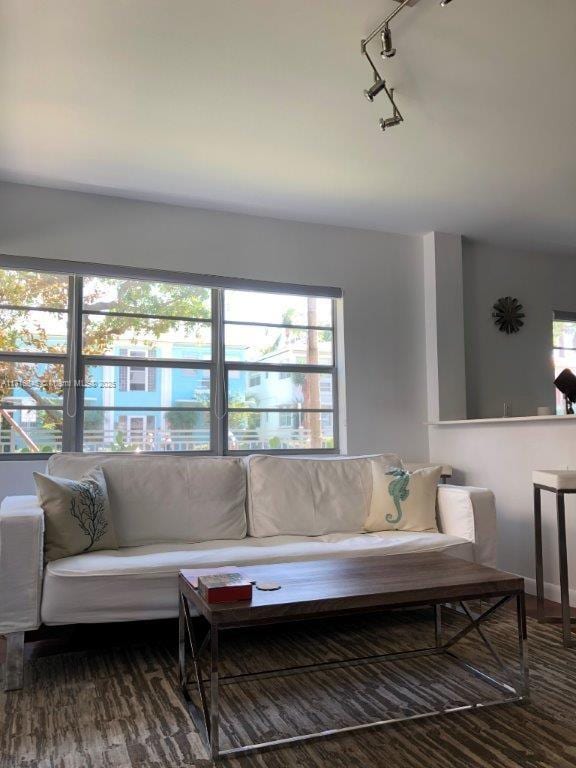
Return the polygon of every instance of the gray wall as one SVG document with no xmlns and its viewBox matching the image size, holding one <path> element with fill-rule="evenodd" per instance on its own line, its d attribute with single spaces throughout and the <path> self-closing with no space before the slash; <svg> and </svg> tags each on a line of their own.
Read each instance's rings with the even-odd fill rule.
<svg viewBox="0 0 576 768">
<path fill-rule="evenodd" d="M 576 260 L 573 255 L 508 249 L 464 239 L 463 250 L 463 268 L 467 398 L 468 418 L 499 417 L 503 415 L 503 402 L 510 402 L 512 416 L 534 415 L 539 405 L 555 408 L 552 357 L 552 310 L 576 311 Z M 518 334 L 507 335 L 497 329 L 491 316 L 493 303 L 501 296 L 514 296 L 523 304 L 526 316 L 524 326 Z"/>
<path fill-rule="evenodd" d="M 422 244 L 420 238 L 344 228 L 283 221 L 11 184 L 0 184 L 0 252 L 38 257 L 69 259 L 300 283 L 335 285 L 344 289 L 348 447 L 349 454 L 394 449 L 407 458 L 426 458 L 428 451 L 426 422 L 426 386 Z M 30 488 L 29 473 L 13 475 L 10 461 L 0 463 L 0 495 Z"/>
</svg>

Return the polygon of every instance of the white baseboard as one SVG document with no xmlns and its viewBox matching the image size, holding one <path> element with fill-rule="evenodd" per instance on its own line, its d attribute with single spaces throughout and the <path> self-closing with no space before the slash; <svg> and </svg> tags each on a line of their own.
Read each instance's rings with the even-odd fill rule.
<svg viewBox="0 0 576 768">
<path fill-rule="evenodd" d="M 544 584 L 544 590 L 545 598 L 555 602 L 560 603 L 561 598 L 559 585 L 546 582 Z M 536 583 L 535 579 L 527 577 L 523 577 L 525 581 L 525 587 L 527 594 L 536 595 Z M 576 589 L 569 589 L 570 601 L 570 605 L 576 608 Z"/>
</svg>

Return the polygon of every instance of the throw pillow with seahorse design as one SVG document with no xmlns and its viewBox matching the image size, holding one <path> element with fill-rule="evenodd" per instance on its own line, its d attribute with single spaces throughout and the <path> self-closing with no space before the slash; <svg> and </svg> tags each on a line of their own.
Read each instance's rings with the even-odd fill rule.
<svg viewBox="0 0 576 768">
<path fill-rule="evenodd" d="M 366 520 L 362 529 L 368 533 L 394 530 L 403 531 L 437 531 L 436 510 L 437 489 L 441 474 L 441 466 L 432 466 L 416 470 L 410 473 L 402 468 L 389 466 L 384 469 L 375 462 L 372 465 L 372 494 Z"/>
<path fill-rule="evenodd" d="M 398 524 L 402 518 L 403 513 L 401 503 L 408 499 L 410 492 L 409 486 L 410 474 L 406 470 L 395 468 L 385 473 L 394 477 L 388 485 L 388 492 L 392 499 L 396 510 L 396 516 L 390 513 L 386 514 L 386 521 L 392 525 Z"/>
</svg>

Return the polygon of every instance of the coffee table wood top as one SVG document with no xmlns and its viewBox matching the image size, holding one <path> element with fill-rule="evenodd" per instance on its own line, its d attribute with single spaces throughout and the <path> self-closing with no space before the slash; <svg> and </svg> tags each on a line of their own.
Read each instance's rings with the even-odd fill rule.
<svg viewBox="0 0 576 768">
<path fill-rule="evenodd" d="M 524 581 L 521 577 L 437 552 L 400 555 L 369 556 L 272 564 L 239 566 L 238 570 L 249 579 L 258 582 L 276 582 L 282 586 L 278 591 L 259 591 L 254 586 L 252 600 L 225 604 L 207 604 L 181 573 L 179 579 L 181 591 L 211 624 L 239 626 L 382 608 L 404 607 L 478 598 L 498 597 L 524 591 Z"/>
</svg>

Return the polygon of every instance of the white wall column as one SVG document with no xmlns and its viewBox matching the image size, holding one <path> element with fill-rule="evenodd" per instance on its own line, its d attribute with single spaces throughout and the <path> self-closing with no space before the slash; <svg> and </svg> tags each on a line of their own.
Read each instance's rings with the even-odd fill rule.
<svg viewBox="0 0 576 768">
<path fill-rule="evenodd" d="M 426 344 L 426 356 L 428 407 L 428 418 L 430 422 L 466 418 L 466 392 L 462 261 L 462 241 L 459 235 L 432 232 L 423 236 Z"/>
</svg>

